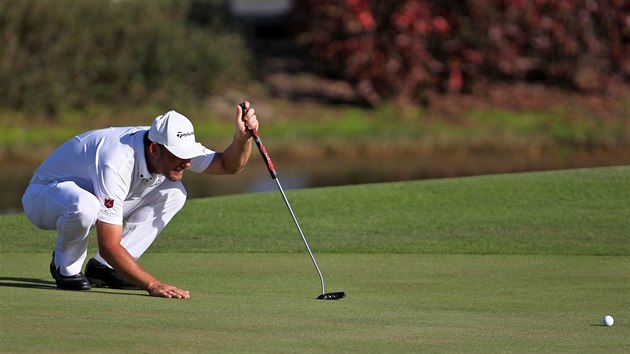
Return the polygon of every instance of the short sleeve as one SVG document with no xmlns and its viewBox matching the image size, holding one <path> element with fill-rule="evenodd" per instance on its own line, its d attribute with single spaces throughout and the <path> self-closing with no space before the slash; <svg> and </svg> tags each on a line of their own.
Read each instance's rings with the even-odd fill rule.
<svg viewBox="0 0 630 354">
<path fill-rule="evenodd" d="M 97 219 L 107 223 L 119 225 L 123 225 L 123 203 L 129 190 L 129 184 L 121 174 L 114 168 L 106 164 L 98 171 L 94 182 L 95 190 L 95 195 L 98 199 L 100 203 L 100 207 Z"/>
</svg>

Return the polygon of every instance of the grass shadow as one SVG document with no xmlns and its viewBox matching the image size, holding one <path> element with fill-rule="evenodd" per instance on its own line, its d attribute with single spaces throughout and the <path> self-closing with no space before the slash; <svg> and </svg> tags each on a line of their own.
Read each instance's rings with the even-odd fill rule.
<svg viewBox="0 0 630 354">
<path fill-rule="evenodd" d="M 62 289 L 58 289 L 55 282 L 51 280 L 46 280 L 34 278 L 6 277 L 0 277 L 0 287 L 7 287 L 33 289 L 54 290 L 60 290 L 65 291 Z M 100 288 L 94 288 L 86 292 L 101 294 L 123 295 L 140 296 L 151 296 L 145 293 L 140 293 L 140 290 L 136 291 L 126 291 L 114 289 Z M 69 291 L 76 291 L 74 290 L 66 290 Z"/>
<path fill-rule="evenodd" d="M 131 296 L 154 297 L 149 294 L 145 292 L 142 290 L 123 290 L 104 288 L 93 288 L 90 290 L 86 292 L 90 293 L 101 294 L 116 295 Z"/>
<path fill-rule="evenodd" d="M 0 277 L 0 287 L 11 287 L 22 288 L 45 289 L 49 290 L 53 289 L 57 289 L 54 281 L 50 281 L 41 279 L 31 278 L 7 277 Z"/>
</svg>

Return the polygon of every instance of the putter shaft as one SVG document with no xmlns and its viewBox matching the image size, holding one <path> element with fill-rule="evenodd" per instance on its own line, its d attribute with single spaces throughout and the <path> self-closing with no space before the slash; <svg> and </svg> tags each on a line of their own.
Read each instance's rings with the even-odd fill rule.
<svg viewBox="0 0 630 354">
<path fill-rule="evenodd" d="M 325 285 L 323 276 L 314 256 L 309 245 L 305 236 L 294 213 L 286 196 L 279 180 L 276 175 L 274 179 L 281 193 L 285 203 L 293 219 L 303 241 L 307 249 L 311 259 L 318 273 L 321 283 L 322 290 L 322 294 L 325 294 Z"/>
<path fill-rule="evenodd" d="M 321 282 L 322 294 L 316 298 L 318 299 L 331 300 L 335 300 L 343 298 L 346 296 L 345 292 L 326 293 L 325 288 L 324 278 L 310 247 L 288 200 L 279 180 L 272 161 L 264 145 L 256 128 L 248 128 L 250 131 L 256 144 L 258 149 L 272 179 L 276 182 L 277 186 L 290 213 L 304 243 L 307 249 L 312 262 L 316 269 Z M 246 109 L 244 101 L 240 106 L 244 116 Z"/>
</svg>

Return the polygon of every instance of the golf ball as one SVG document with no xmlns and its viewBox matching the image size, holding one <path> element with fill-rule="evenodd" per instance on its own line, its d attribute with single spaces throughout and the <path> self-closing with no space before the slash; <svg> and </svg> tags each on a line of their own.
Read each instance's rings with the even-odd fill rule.
<svg viewBox="0 0 630 354">
<path fill-rule="evenodd" d="M 608 326 L 612 326 L 614 323 L 614 318 L 612 316 L 608 315 L 606 315 L 602 320 L 603 325 Z"/>
</svg>

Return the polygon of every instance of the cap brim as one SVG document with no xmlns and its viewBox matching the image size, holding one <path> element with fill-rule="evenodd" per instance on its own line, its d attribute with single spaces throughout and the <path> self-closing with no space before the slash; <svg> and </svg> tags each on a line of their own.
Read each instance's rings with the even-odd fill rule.
<svg viewBox="0 0 630 354">
<path fill-rule="evenodd" d="M 193 145 L 173 146 L 165 146 L 172 154 L 181 159 L 191 159 L 195 157 L 201 156 L 205 154 L 203 146 L 199 143 Z"/>
</svg>

